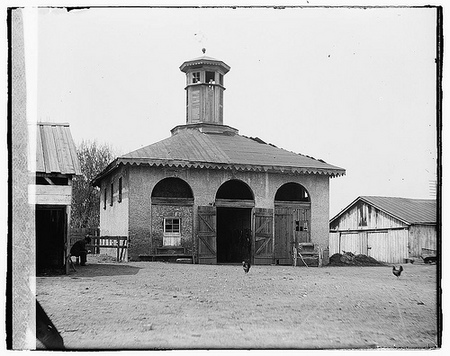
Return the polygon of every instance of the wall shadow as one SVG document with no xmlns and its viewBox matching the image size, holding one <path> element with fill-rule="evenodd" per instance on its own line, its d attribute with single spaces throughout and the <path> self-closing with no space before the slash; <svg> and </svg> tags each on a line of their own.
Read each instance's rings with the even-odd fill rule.
<svg viewBox="0 0 450 356">
<path fill-rule="evenodd" d="M 54 277 L 56 276 L 70 278 L 97 277 L 100 276 L 111 276 L 132 275 L 136 275 L 141 268 L 124 264 L 116 263 L 113 264 L 103 263 L 88 264 L 84 266 L 75 265 L 76 272 L 70 269 L 68 274 L 64 274 L 64 271 L 61 269 L 49 269 L 37 274 L 37 277 Z"/>
</svg>

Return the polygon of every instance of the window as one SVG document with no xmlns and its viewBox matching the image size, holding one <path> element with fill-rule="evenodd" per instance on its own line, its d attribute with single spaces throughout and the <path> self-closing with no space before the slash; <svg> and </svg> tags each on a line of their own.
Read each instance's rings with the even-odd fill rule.
<svg viewBox="0 0 450 356">
<path fill-rule="evenodd" d="M 113 183 L 111 183 L 111 197 L 110 206 L 113 206 L 113 194 L 114 190 Z"/>
<path fill-rule="evenodd" d="M 195 83 L 200 82 L 200 72 L 196 72 L 192 73 L 192 83 Z"/>
<path fill-rule="evenodd" d="M 220 74 L 219 72 L 219 84 L 222 85 L 223 85 L 223 74 Z"/>
<path fill-rule="evenodd" d="M 209 72 L 207 71 L 206 73 L 205 82 L 209 84 L 214 84 L 215 82 L 215 72 Z"/>
<path fill-rule="evenodd" d="M 165 218 L 164 221 L 164 228 L 163 245 L 166 246 L 180 246 L 181 244 L 181 229 L 180 218 Z"/>
<path fill-rule="evenodd" d="M 105 186 L 104 193 L 104 200 L 103 209 L 106 209 L 107 193 L 107 190 Z"/>
<path fill-rule="evenodd" d="M 180 219 L 178 218 L 165 218 L 164 221 L 164 235 L 180 235 Z"/>
<path fill-rule="evenodd" d="M 122 177 L 120 177 L 119 180 L 119 191 L 118 202 L 120 203 L 122 200 Z"/>
</svg>

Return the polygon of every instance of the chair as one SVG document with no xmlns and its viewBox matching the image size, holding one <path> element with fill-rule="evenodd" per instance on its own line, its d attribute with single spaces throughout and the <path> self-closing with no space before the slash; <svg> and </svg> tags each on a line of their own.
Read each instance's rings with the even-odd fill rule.
<svg viewBox="0 0 450 356">
<path fill-rule="evenodd" d="M 76 270 L 73 262 L 71 258 L 72 256 L 70 253 L 67 257 L 66 261 L 73 270 L 75 273 L 76 271 Z"/>
</svg>

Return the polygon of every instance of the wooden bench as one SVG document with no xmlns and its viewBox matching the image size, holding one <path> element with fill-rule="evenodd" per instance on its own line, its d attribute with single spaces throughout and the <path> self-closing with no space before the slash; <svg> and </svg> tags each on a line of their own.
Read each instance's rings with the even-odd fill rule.
<svg viewBox="0 0 450 356">
<path fill-rule="evenodd" d="M 188 260 L 192 262 L 189 263 L 193 263 L 193 256 L 186 253 L 186 248 L 181 246 L 162 246 L 156 248 L 156 253 L 147 255 L 139 255 L 139 259 L 143 261 L 162 261 L 171 262 L 188 263 Z"/>
</svg>

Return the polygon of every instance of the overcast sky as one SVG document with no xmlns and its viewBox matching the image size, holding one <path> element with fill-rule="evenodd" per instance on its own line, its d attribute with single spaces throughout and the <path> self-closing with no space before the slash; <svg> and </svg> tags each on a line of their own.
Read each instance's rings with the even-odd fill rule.
<svg viewBox="0 0 450 356">
<path fill-rule="evenodd" d="M 36 118 L 40 121 L 69 122 L 76 145 L 86 139 L 108 144 L 120 155 L 169 137 L 172 127 L 185 123 L 185 74 L 178 69 L 183 62 L 203 55 L 201 49 L 206 47 L 206 55 L 222 60 L 232 68 L 224 79 L 224 124 L 237 128 L 242 135 L 258 137 L 279 147 L 316 158 L 346 169 L 346 176 L 330 179 L 330 218 L 359 196 L 368 195 L 431 198 L 429 184 L 436 179 L 436 8 L 287 8 L 283 10 L 260 8 L 167 9 L 123 8 L 95 8 L 68 12 L 64 9 L 39 9 L 35 23 L 28 21 L 28 28 L 34 28 L 37 55 L 33 65 L 37 70 Z"/>
</svg>

